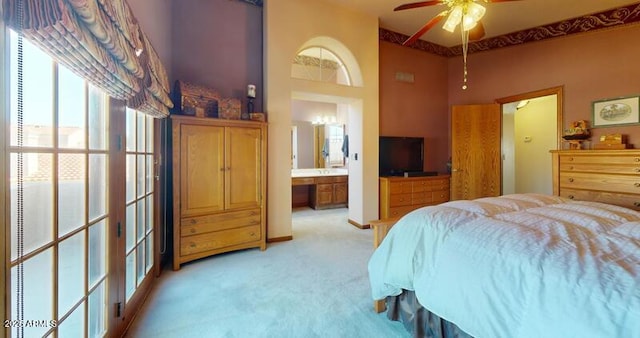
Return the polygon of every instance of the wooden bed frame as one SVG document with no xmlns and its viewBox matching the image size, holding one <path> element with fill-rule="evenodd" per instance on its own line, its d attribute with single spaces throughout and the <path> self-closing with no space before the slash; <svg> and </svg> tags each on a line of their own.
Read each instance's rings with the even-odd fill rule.
<svg viewBox="0 0 640 338">
<path fill-rule="evenodd" d="M 640 211 L 640 150 L 633 149 L 629 150 L 551 150 L 552 158 L 553 194 L 559 196 L 577 200 L 602 202 L 621 206 Z M 374 232 L 374 248 L 378 247 L 389 231 L 400 218 L 390 218 L 373 221 L 369 222 Z M 384 299 L 374 301 L 374 310 L 379 313 L 386 310 L 386 303 Z"/>
</svg>

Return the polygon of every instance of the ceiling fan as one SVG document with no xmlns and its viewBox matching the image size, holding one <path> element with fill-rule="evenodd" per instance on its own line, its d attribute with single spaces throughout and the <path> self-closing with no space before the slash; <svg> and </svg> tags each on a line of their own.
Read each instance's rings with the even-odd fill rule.
<svg viewBox="0 0 640 338">
<path fill-rule="evenodd" d="M 412 44 L 433 27 L 446 17 L 448 18 L 442 28 L 452 33 L 459 23 L 464 31 L 469 33 L 468 40 L 473 41 L 479 40 L 485 35 L 484 26 L 480 20 L 484 15 L 486 10 L 484 6 L 480 5 L 479 2 L 490 3 L 517 1 L 521 0 L 436 0 L 434 1 L 424 1 L 404 4 L 394 8 L 394 11 L 398 11 L 417 8 L 445 4 L 448 8 L 438 14 L 429 21 L 419 30 L 406 40 L 403 45 L 407 46 Z"/>
<path fill-rule="evenodd" d="M 462 40 L 463 67 L 463 90 L 467 90 L 467 58 L 468 42 L 479 40 L 485 35 L 484 27 L 481 20 L 486 11 L 485 7 L 479 4 L 480 2 L 489 3 L 495 3 L 513 1 L 521 1 L 519 0 L 436 0 L 432 1 L 424 1 L 404 4 L 399 6 L 393 10 L 397 11 L 411 9 L 443 4 L 449 7 L 438 14 L 430 20 L 419 30 L 407 39 L 403 44 L 405 46 L 411 45 L 429 30 L 446 17 L 448 17 L 443 26 L 443 29 L 453 33 L 455 29 L 459 24 Z"/>
</svg>

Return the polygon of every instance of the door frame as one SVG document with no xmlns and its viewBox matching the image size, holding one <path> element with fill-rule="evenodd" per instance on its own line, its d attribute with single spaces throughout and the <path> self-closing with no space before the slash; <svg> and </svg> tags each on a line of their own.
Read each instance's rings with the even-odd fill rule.
<svg viewBox="0 0 640 338">
<path fill-rule="evenodd" d="M 557 109 L 556 107 L 557 115 L 557 149 L 561 149 L 562 145 L 563 123 L 563 94 L 564 86 L 559 86 L 525 93 L 501 98 L 495 100 L 495 103 L 501 104 L 501 112 L 503 107 L 503 105 L 512 102 L 531 99 L 552 95 L 556 94 L 557 98 Z"/>
</svg>

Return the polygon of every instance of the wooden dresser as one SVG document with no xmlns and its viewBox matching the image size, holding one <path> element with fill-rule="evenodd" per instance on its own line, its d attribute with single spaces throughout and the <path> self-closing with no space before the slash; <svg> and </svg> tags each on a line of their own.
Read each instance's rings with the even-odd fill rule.
<svg viewBox="0 0 640 338">
<path fill-rule="evenodd" d="M 172 123 L 173 209 L 173 270 L 179 269 L 181 264 L 210 255 L 235 250 L 256 247 L 266 250 L 266 124 L 260 122 L 191 117 L 174 115 L 170 118 Z"/>
<path fill-rule="evenodd" d="M 619 205 L 640 211 L 640 150 L 632 150 L 564 150 L 552 151 L 553 189 L 555 195 L 577 200 L 587 200 Z"/>
<path fill-rule="evenodd" d="M 433 205 L 449 201 L 450 175 L 440 175 L 438 176 L 410 177 L 380 177 L 380 194 L 379 198 L 380 202 L 380 219 L 401 217 L 411 211 L 424 206 Z"/>
</svg>

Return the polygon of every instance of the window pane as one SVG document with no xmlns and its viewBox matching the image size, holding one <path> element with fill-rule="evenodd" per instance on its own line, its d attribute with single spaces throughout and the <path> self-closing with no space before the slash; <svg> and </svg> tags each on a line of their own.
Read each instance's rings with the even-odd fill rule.
<svg viewBox="0 0 640 338">
<path fill-rule="evenodd" d="M 127 206 L 126 215 L 126 252 L 130 251 L 134 248 L 136 241 L 136 229 L 136 203 L 132 203 L 131 205 Z"/>
<path fill-rule="evenodd" d="M 137 256 L 137 285 L 139 286 L 142 282 L 146 273 L 145 255 L 146 255 L 145 245 L 145 241 L 142 241 L 138 246 L 136 250 Z"/>
<path fill-rule="evenodd" d="M 145 232 L 147 234 L 152 230 L 153 226 L 154 216 L 153 212 L 154 210 L 153 199 L 153 195 L 150 195 L 146 197 L 147 212 Z"/>
<path fill-rule="evenodd" d="M 24 254 L 28 253 L 51 241 L 53 237 L 53 187 L 52 172 L 53 158 L 52 154 L 23 153 L 23 213 L 24 235 Z M 17 203 L 18 197 L 17 171 L 18 165 L 18 155 L 14 153 L 11 157 L 11 172 L 10 176 L 11 196 L 11 240 L 12 260 L 17 258 L 17 243 L 16 245 L 18 207 Z"/>
<path fill-rule="evenodd" d="M 135 198 L 136 191 L 135 193 L 136 186 L 136 154 L 127 154 L 126 159 L 126 199 L 127 203 L 132 202 Z"/>
<path fill-rule="evenodd" d="M 125 288 L 126 290 L 126 300 L 128 301 L 134 293 L 137 287 L 136 282 L 136 249 L 126 256 L 126 276 L 125 274 L 126 284 Z"/>
<path fill-rule="evenodd" d="M 153 233 L 150 233 L 147 237 L 146 241 L 146 245 L 147 253 L 146 251 L 147 259 L 146 272 L 148 273 L 152 267 L 153 265 L 154 256 L 153 249 Z"/>
<path fill-rule="evenodd" d="M 144 152 L 146 148 L 146 132 L 145 134 L 146 129 L 145 125 L 146 115 L 138 112 L 136 113 L 137 125 L 137 146 L 136 148 L 138 152 Z"/>
<path fill-rule="evenodd" d="M 127 107 L 126 112 L 126 151 L 136 151 L 137 147 L 136 146 L 136 111 Z"/>
<path fill-rule="evenodd" d="M 64 320 L 58 327 L 58 337 L 62 338 L 69 337 L 84 337 L 84 317 L 85 311 L 84 302 L 78 306 L 71 315 Z"/>
<path fill-rule="evenodd" d="M 23 262 L 24 276 L 23 284 L 24 308 L 25 319 L 41 319 L 48 320 L 53 319 L 52 307 L 53 305 L 53 296 L 52 292 L 53 288 L 53 260 L 52 249 L 49 249 Z M 17 303 L 16 295 L 17 285 L 17 267 L 11 268 L 11 295 L 12 309 L 16 309 Z M 24 327 L 24 337 L 41 337 L 50 327 Z M 15 312 L 12 312 L 13 319 L 17 319 Z M 13 334 L 15 337 L 15 329 Z"/>
<path fill-rule="evenodd" d="M 58 310 L 59 318 L 65 315 L 85 294 L 84 286 L 85 274 L 85 231 L 82 231 L 77 234 L 61 242 L 59 246 L 58 257 Z"/>
<path fill-rule="evenodd" d="M 23 146 L 51 147 L 53 143 L 53 63 L 50 57 L 25 39 L 23 41 Z M 17 69 L 18 61 L 17 46 L 18 36 L 12 31 L 11 40 L 16 42 L 11 44 L 11 66 L 11 80 L 11 145 L 18 145 L 17 133 L 18 101 Z"/>
<path fill-rule="evenodd" d="M 146 169 L 146 192 L 150 194 L 153 190 L 154 170 L 154 162 L 153 155 L 146 155 L 147 162 Z"/>
<path fill-rule="evenodd" d="M 147 116 L 146 119 L 147 119 L 146 124 L 146 134 L 147 138 L 146 145 L 146 152 L 151 153 L 153 152 L 154 146 L 153 137 L 154 135 L 153 130 L 154 122 L 154 118 L 150 116 Z"/>
<path fill-rule="evenodd" d="M 89 121 L 88 125 L 89 127 L 89 148 L 93 150 L 108 150 L 107 134 L 108 126 L 106 110 L 107 112 L 107 96 L 99 89 L 89 84 L 89 93 L 88 97 L 89 101 L 88 109 Z"/>
<path fill-rule="evenodd" d="M 58 237 L 62 236 L 79 227 L 85 224 L 85 188 L 86 190 L 85 177 L 86 173 L 85 168 L 85 164 L 86 154 L 60 154 L 58 164 Z"/>
<path fill-rule="evenodd" d="M 89 266 L 89 270 L 88 279 L 90 288 L 94 286 L 106 273 L 106 258 L 107 254 L 106 237 L 106 227 L 105 225 L 108 219 L 104 219 L 90 227 L 89 232 L 88 260 Z"/>
<path fill-rule="evenodd" d="M 144 238 L 145 232 L 145 199 L 142 199 L 137 201 L 137 225 L 136 229 L 137 237 L 137 242 L 139 242 Z"/>
<path fill-rule="evenodd" d="M 106 330 L 106 306 L 107 306 L 105 293 L 106 291 L 104 280 L 89 296 L 89 319 L 88 317 L 89 328 L 88 337 L 103 337 Z"/>
<path fill-rule="evenodd" d="M 145 177 L 146 175 L 145 170 L 146 166 L 145 164 L 146 160 L 146 156 L 144 155 L 137 155 L 137 168 L 136 187 L 137 197 L 139 198 L 145 195 Z"/>
<path fill-rule="evenodd" d="M 105 154 L 89 154 L 89 219 L 93 220 L 106 214 L 107 198 L 107 159 Z"/>
<path fill-rule="evenodd" d="M 83 79 L 74 74 L 64 66 L 58 65 L 58 144 L 60 148 L 66 148 L 85 149 L 85 83 Z"/>
</svg>

